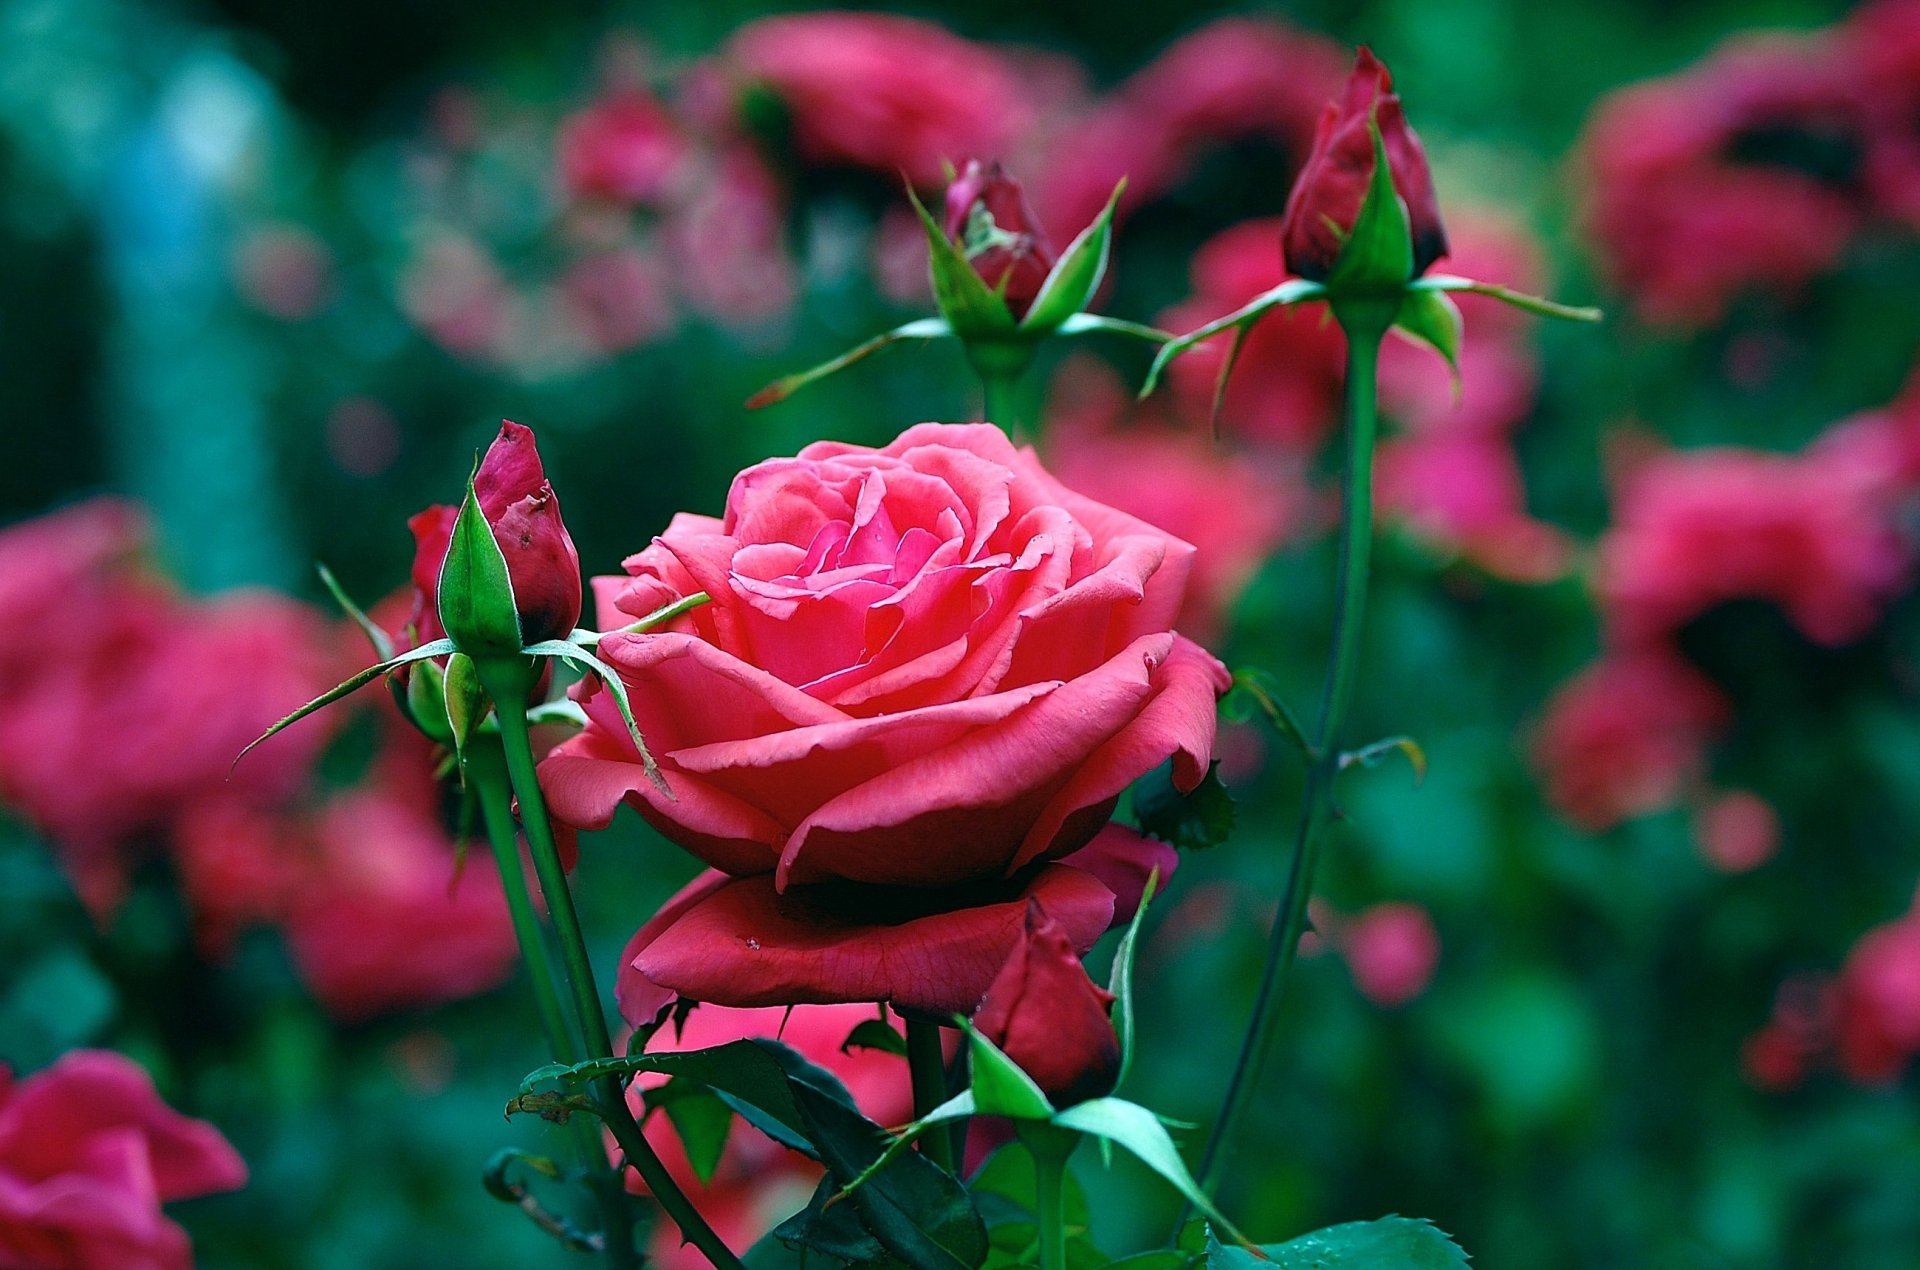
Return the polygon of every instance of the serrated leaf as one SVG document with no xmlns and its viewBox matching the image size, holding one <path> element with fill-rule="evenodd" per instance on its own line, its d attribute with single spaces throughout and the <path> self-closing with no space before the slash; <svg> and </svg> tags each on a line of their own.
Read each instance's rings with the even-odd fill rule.
<svg viewBox="0 0 1920 1270">
<path fill-rule="evenodd" d="M 1132 988 L 1132 972 L 1135 953 L 1145 914 L 1161 880 L 1157 866 L 1150 874 L 1133 917 L 1115 951 L 1110 971 L 1109 991 L 1114 995 L 1113 1019 L 1121 1053 L 1120 1067 L 1115 1079 L 1115 1088 L 1123 1083 L 1131 1067 L 1136 1037 L 1136 1024 Z"/>
<path fill-rule="evenodd" d="M 527 655 L 557 657 L 580 665 L 591 671 L 612 697 L 641 759 L 644 772 L 652 784 L 669 799 L 675 798 L 652 756 L 635 718 L 625 686 L 617 671 L 585 648 L 566 640 L 550 640 L 520 650 Z"/>
<path fill-rule="evenodd" d="M 1486 296 L 1535 315 L 1585 322 L 1598 322 L 1604 319 L 1604 311 L 1592 306 L 1571 306 L 1513 290 L 1502 285 L 1479 281 L 1455 275 L 1429 274 L 1418 279 L 1408 288 L 1415 291 L 1462 292 Z"/>
<path fill-rule="evenodd" d="M 325 563 L 315 562 L 315 570 L 322 583 L 336 603 L 368 640 L 379 660 L 387 660 L 394 656 L 394 645 L 388 633 L 380 627 L 350 598 Z"/>
<path fill-rule="evenodd" d="M 1226 841 L 1235 826 L 1237 815 L 1235 800 L 1217 776 L 1218 762 L 1214 760 L 1198 787 L 1184 795 L 1173 784 L 1170 764 L 1160 766 L 1136 782 L 1133 791 L 1133 805 L 1136 822 L 1143 833 L 1182 849 L 1195 850 L 1207 849 Z"/>
<path fill-rule="evenodd" d="M 832 1176 L 822 1179 L 805 1208 L 777 1226 L 769 1237 L 788 1250 L 814 1251 L 852 1266 L 876 1267 L 901 1265 L 863 1225 L 855 1206 L 833 1202 L 838 1188 Z M 754 1254 L 767 1241 L 762 1241 L 745 1258 L 749 1270 L 764 1270 L 789 1264 L 800 1270 L 803 1261 L 781 1262 L 767 1255 L 757 1259 Z"/>
<path fill-rule="evenodd" d="M 1448 365 L 1453 395 L 1457 403 L 1461 386 L 1458 354 L 1463 335 L 1463 321 L 1458 307 L 1443 292 L 1423 289 L 1408 291 L 1402 299 L 1393 329 L 1413 342 L 1429 348 L 1441 355 Z"/>
<path fill-rule="evenodd" d="M 1254 298 L 1240 308 L 1193 331 L 1167 341 L 1156 356 L 1138 396 L 1145 398 L 1154 391 L 1167 365 L 1191 348 L 1229 329 L 1252 325 L 1273 309 L 1325 297 L 1326 289 L 1322 284 L 1309 280 L 1296 278 L 1287 280 Z"/>
<path fill-rule="evenodd" d="M 1377 119 L 1368 120 L 1374 154 L 1374 167 L 1365 198 L 1327 278 L 1329 290 L 1375 292 L 1403 289 L 1414 276 L 1413 245 L 1408 208 L 1394 186 L 1387 155 Z"/>
<path fill-rule="evenodd" d="M 880 1051 L 906 1057 L 908 1053 L 907 1044 L 902 1034 L 881 1019 L 874 1018 L 861 1021 L 852 1029 L 840 1047 L 841 1053 L 849 1053 L 854 1047 Z"/>
<path fill-rule="evenodd" d="M 1213 1204 L 1192 1176 L 1164 1124 L 1148 1108 L 1111 1096 L 1077 1104 L 1054 1115 L 1052 1124 L 1112 1143 L 1126 1150 L 1175 1187 L 1185 1199 L 1239 1242 L 1246 1242 Z"/>
<path fill-rule="evenodd" d="M 1426 1220 L 1391 1216 L 1373 1221 L 1354 1222 L 1328 1227 L 1283 1243 L 1259 1246 L 1266 1260 L 1245 1249 L 1220 1243 L 1209 1234 L 1207 1253 L 1207 1270 L 1382 1270 L 1466 1270 L 1469 1257 L 1450 1237 Z"/>
<path fill-rule="evenodd" d="M 649 1103 L 660 1107 L 671 1122 L 685 1150 L 688 1161 L 702 1185 L 709 1184 L 724 1154 L 734 1118 L 733 1108 L 711 1089 L 682 1076 L 674 1078 L 659 1090 L 649 1092 Z"/>
<path fill-rule="evenodd" d="M 456 649 L 450 640 L 442 639 L 409 651 L 366 668 L 326 693 L 308 702 L 279 720 L 246 746 L 233 761 L 234 767 L 251 750 L 294 723 L 364 687 L 378 677 L 402 666 L 452 653 Z"/>
<path fill-rule="evenodd" d="M 757 391 L 744 403 L 747 410 L 759 409 L 783 401 L 807 385 L 845 369 L 902 340 L 928 340 L 953 336 L 954 330 L 944 318 L 926 318 L 906 323 L 872 338 L 836 357 L 803 371 L 783 377 Z"/>
<path fill-rule="evenodd" d="M 1014 334 L 1018 327 L 1002 296 L 990 288 L 909 187 L 906 194 L 922 224 L 929 247 L 932 284 L 938 307 L 955 335 L 963 339 L 1006 337 Z"/>
<path fill-rule="evenodd" d="M 1128 184 L 1123 178 L 1114 188 L 1103 210 L 1072 242 L 1056 261 L 1019 326 L 1022 331 L 1042 335 L 1057 328 L 1071 316 L 1085 309 L 1098 291 L 1110 258 L 1113 219 L 1118 201 Z"/>
<path fill-rule="evenodd" d="M 1006 1116 L 1013 1119 L 1047 1120 L 1055 1113 L 1051 1102 L 1033 1079 L 989 1039 L 968 1023 L 965 1028 L 969 1044 L 973 1098 L 978 1114 Z"/>
<path fill-rule="evenodd" d="M 479 657 L 506 657 L 519 652 L 522 640 L 507 561 L 481 510 L 470 475 L 466 495 L 458 513 L 438 582 L 439 608 L 442 627 L 460 650 Z"/>
</svg>

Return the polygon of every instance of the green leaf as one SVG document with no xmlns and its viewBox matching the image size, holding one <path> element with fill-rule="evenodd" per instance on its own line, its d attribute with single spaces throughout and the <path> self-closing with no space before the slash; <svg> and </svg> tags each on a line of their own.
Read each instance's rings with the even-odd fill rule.
<svg viewBox="0 0 1920 1270">
<path fill-rule="evenodd" d="M 583 1112 L 599 1115 L 599 1107 L 590 1094 L 560 1091 L 534 1091 L 518 1095 L 507 1103 L 506 1115 L 510 1117 L 519 1114 L 533 1114 L 555 1123 L 565 1123 L 575 1114 Z"/>
<path fill-rule="evenodd" d="M 1382 739 L 1341 755 L 1341 769 L 1357 765 L 1371 768 L 1396 753 L 1403 754 L 1413 769 L 1416 785 L 1424 780 L 1427 769 L 1427 760 L 1424 750 L 1412 737 L 1402 735 Z"/>
<path fill-rule="evenodd" d="M 1469 1256 L 1448 1236 L 1428 1221 L 1391 1216 L 1374 1221 L 1354 1222 L 1328 1227 L 1283 1243 L 1259 1246 L 1263 1257 L 1245 1249 L 1222 1244 L 1208 1235 L 1207 1270 L 1364 1270 L 1466 1270 Z"/>
<path fill-rule="evenodd" d="M 1571 306 L 1515 291 L 1502 285 L 1484 282 L 1453 275 L 1429 274 L 1414 281 L 1409 288 L 1414 291 L 1465 292 L 1489 297 L 1536 315 L 1585 322 L 1599 322 L 1605 317 L 1601 309 L 1588 306 Z"/>
<path fill-rule="evenodd" d="M 1133 792 L 1133 806 L 1136 822 L 1143 833 L 1183 849 L 1196 850 L 1211 848 L 1227 840 L 1233 831 L 1237 816 L 1235 799 L 1217 777 L 1218 762 L 1214 760 L 1198 787 L 1184 795 L 1172 784 L 1171 764 L 1163 764 L 1136 782 Z"/>
<path fill-rule="evenodd" d="M 843 1190 L 852 1191 L 863 1185 L 928 1130 L 938 1125 L 977 1115 L 973 1089 L 965 1089 L 900 1130 L 883 1153 L 860 1173 L 846 1182 Z"/>
<path fill-rule="evenodd" d="M 439 580 L 439 609 L 443 628 L 460 650 L 478 657 L 505 657 L 519 653 L 522 639 L 507 562 L 478 504 L 472 476 L 459 511 Z"/>
<path fill-rule="evenodd" d="M 710 1182 L 724 1153 L 734 1118 L 733 1108 L 713 1090 L 686 1077 L 674 1077 L 658 1090 L 649 1091 L 647 1098 L 649 1105 L 660 1107 L 673 1125 L 687 1154 L 688 1161 L 703 1186 Z"/>
<path fill-rule="evenodd" d="M 1056 335 L 1073 336 L 1096 333 L 1107 333 L 1123 335 L 1149 342 L 1163 344 L 1175 338 L 1172 333 L 1142 324 L 1091 313 L 1081 312 L 1070 316 L 1054 330 Z"/>
<path fill-rule="evenodd" d="M 1458 307 L 1442 292 L 1428 289 L 1408 290 L 1401 302 L 1393 329 L 1412 341 L 1430 348 L 1441 355 L 1449 367 L 1452 390 L 1456 402 L 1460 394 L 1460 375 L 1458 354 L 1463 334 L 1463 322 Z"/>
<path fill-rule="evenodd" d="M 874 1018 L 862 1021 L 854 1027 L 840 1047 L 842 1053 L 848 1053 L 854 1048 L 877 1050 L 906 1057 L 908 1053 L 905 1037 L 882 1019 Z"/>
<path fill-rule="evenodd" d="M 994 1151 L 971 1181 L 970 1188 L 978 1195 L 992 1195 L 1002 1199 L 1024 1216 L 1031 1217 L 1037 1194 L 1035 1163 L 1031 1152 L 1023 1143 L 1011 1142 Z M 1063 1175 L 1063 1216 L 1068 1226 L 1085 1226 L 1091 1222 L 1091 1211 L 1086 1192 L 1070 1168 Z"/>
<path fill-rule="evenodd" d="M 1364 202 L 1329 274 L 1327 287 L 1332 291 L 1389 292 L 1405 288 L 1414 275 L 1413 243 L 1407 206 L 1394 187 L 1391 171 L 1377 119 L 1368 120 L 1374 153 L 1374 167 Z"/>
<path fill-rule="evenodd" d="M 937 303 L 952 332 L 961 339 L 1006 337 L 1017 331 L 1015 321 L 1003 298 L 990 288 L 925 207 L 910 187 L 906 193 L 922 224 L 929 246 L 932 283 Z"/>
<path fill-rule="evenodd" d="M 1057 260 L 1019 326 L 1022 331 L 1038 334 L 1050 333 L 1073 315 L 1085 309 L 1097 292 L 1109 262 L 1112 234 L 1112 220 L 1127 183 L 1124 177 L 1115 187 L 1100 215 L 1077 236 Z"/>
<path fill-rule="evenodd" d="M 234 767 L 250 751 L 279 732 L 320 709 L 351 694 L 380 676 L 402 666 L 450 654 L 456 650 L 451 640 L 441 639 L 368 667 L 326 693 L 308 702 L 279 720 L 243 749 L 233 760 Z"/>
<path fill-rule="evenodd" d="M 1296 278 L 1287 280 L 1256 297 L 1240 308 L 1189 333 L 1175 337 L 1164 344 L 1155 358 L 1138 396 L 1145 398 L 1154 391 L 1167 365 L 1191 348 L 1229 329 L 1249 327 L 1273 309 L 1325 297 L 1326 288 L 1318 282 Z"/>
<path fill-rule="evenodd" d="M 527 655 L 555 657 L 578 664 L 591 671 L 613 698 L 642 761 L 643 771 L 654 786 L 671 800 L 674 796 L 654 760 L 633 714 L 628 694 L 619 673 L 585 648 L 566 640 L 550 640 L 520 650 Z"/>
<path fill-rule="evenodd" d="M 1109 1263 L 1107 1270 L 1189 1270 L 1199 1262 L 1200 1257 L 1194 1253 L 1175 1249 L 1161 1249 L 1134 1254 Z"/>
<path fill-rule="evenodd" d="M 331 596 L 351 621 L 360 629 L 371 645 L 378 659 L 383 660 L 390 659 L 394 654 L 394 646 L 391 637 L 381 628 L 357 605 L 348 596 L 328 567 L 324 563 L 315 562 L 316 573 Z"/>
<path fill-rule="evenodd" d="M 1145 914 L 1161 880 L 1157 866 L 1150 874 L 1136 911 L 1115 951 L 1110 971 L 1109 991 L 1114 995 L 1113 1018 L 1121 1049 L 1120 1068 L 1115 1080 L 1116 1087 L 1123 1083 L 1131 1067 L 1136 1037 L 1136 1022 L 1131 981 L 1134 957 Z"/>
<path fill-rule="evenodd" d="M 1054 1115 L 1052 1124 L 1113 1143 L 1127 1150 L 1173 1186 L 1192 1206 L 1225 1230 L 1238 1242 L 1245 1242 L 1213 1204 L 1189 1172 L 1165 1126 L 1152 1112 L 1134 1103 L 1110 1096 L 1077 1104 Z"/>
<path fill-rule="evenodd" d="M 1266 671 L 1256 668 L 1243 668 L 1233 673 L 1233 685 L 1222 704 L 1223 715 L 1237 723 L 1252 716 L 1248 704 L 1260 712 L 1281 735 L 1293 743 L 1309 761 L 1317 757 L 1317 749 L 1310 741 L 1303 726 L 1285 703 L 1277 681 Z"/>
<path fill-rule="evenodd" d="M 463 762 L 466 745 L 474 730 L 487 713 L 488 699 L 480 684 L 473 659 L 462 652 L 449 657 L 443 677 L 443 702 L 455 753 Z"/>
<path fill-rule="evenodd" d="M 818 380 L 839 372 L 902 340 L 929 340 L 953 336 L 953 329 L 944 318 L 927 318 L 910 322 L 874 337 L 838 356 L 808 369 L 779 379 L 757 391 L 745 403 L 747 409 L 759 409 L 785 400 L 797 391 Z"/>
<path fill-rule="evenodd" d="M 822 1179 L 805 1208 L 777 1226 L 768 1239 L 785 1251 L 817 1252 L 851 1266 L 875 1267 L 901 1265 L 866 1228 L 854 1206 L 835 1202 L 837 1183 L 830 1175 Z M 804 1270 L 805 1259 L 778 1261 L 770 1249 L 758 1258 L 754 1255 L 769 1242 L 764 1240 L 745 1257 L 749 1270 L 772 1270 L 776 1267 Z"/>
<path fill-rule="evenodd" d="M 558 1240 L 570 1250 L 597 1254 L 604 1251 L 604 1239 L 601 1235 L 582 1232 L 564 1217 L 545 1208 L 526 1185 L 513 1177 L 511 1170 L 517 1165 L 549 1180 L 562 1181 L 567 1175 L 552 1159 L 509 1147 L 496 1152 L 484 1170 L 482 1178 L 484 1189 L 495 1198 L 519 1208 L 543 1231 Z"/>
<path fill-rule="evenodd" d="M 964 1028 L 969 1039 L 973 1098 L 978 1114 L 1007 1116 L 1014 1119 L 1043 1120 L 1051 1118 L 1054 1112 L 1051 1102 L 1033 1079 L 991 1041 L 967 1023 Z"/>
</svg>

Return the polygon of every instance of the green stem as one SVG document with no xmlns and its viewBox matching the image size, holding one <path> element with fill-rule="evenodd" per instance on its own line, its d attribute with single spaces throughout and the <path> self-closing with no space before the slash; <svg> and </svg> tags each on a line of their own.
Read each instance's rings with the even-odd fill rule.
<svg viewBox="0 0 1920 1270">
<path fill-rule="evenodd" d="M 1066 1270 L 1064 1182 L 1067 1162 L 1078 1142 L 1077 1133 L 1039 1122 L 1021 1122 L 1017 1133 L 1031 1154 L 1035 1172 L 1035 1196 L 1034 1215 L 1037 1222 L 1040 1270 Z"/>
<path fill-rule="evenodd" d="M 940 1025 L 933 1022 L 909 1018 L 906 1022 L 906 1036 L 913 1097 L 915 1119 L 919 1119 L 948 1100 L 948 1086 Z M 919 1149 L 933 1162 L 950 1173 L 956 1173 L 952 1134 L 938 1128 L 920 1138 Z"/>
<path fill-rule="evenodd" d="M 569 1065 L 578 1061 L 578 1050 L 556 990 L 556 978 L 545 933 L 526 886 L 513 814 L 511 786 L 502 750 L 487 737 L 476 736 L 467 748 L 465 772 L 476 793 L 520 949 L 525 961 L 552 1059 Z M 600 1205 L 606 1262 L 616 1270 L 628 1270 L 641 1264 L 634 1249 L 632 1212 L 620 1175 L 609 1167 L 599 1136 L 584 1117 L 575 1117 L 571 1123 L 578 1155 Z"/>
<path fill-rule="evenodd" d="M 507 766 L 543 894 L 559 940 L 563 961 L 589 1058 L 614 1057 L 614 1051 L 582 931 L 539 786 L 528 724 L 522 707 L 533 672 L 533 663 L 524 658 L 476 662 L 481 683 L 496 705 Z M 689 1241 L 719 1270 L 742 1270 L 741 1263 L 688 1199 L 645 1138 L 626 1101 L 625 1092 L 617 1076 L 595 1082 L 600 1114 L 621 1148 L 627 1163 L 636 1169 L 652 1195 Z"/>
<path fill-rule="evenodd" d="M 1000 427 L 1010 435 L 1014 434 L 1016 425 L 1014 417 L 1013 401 L 1017 380 L 1016 376 L 983 371 L 981 377 L 983 389 L 983 419 Z"/>
<path fill-rule="evenodd" d="M 1376 377 L 1379 348 L 1393 316 L 1371 306 L 1335 307 L 1349 341 L 1341 534 L 1333 619 L 1333 636 L 1290 867 L 1269 943 L 1253 1009 L 1220 1111 L 1200 1160 L 1197 1176 L 1203 1187 L 1210 1185 L 1235 1126 L 1245 1112 L 1270 1046 L 1284 986 L 1302 936 L 1325 826 L 1334 818 L 1333 790 L 1341 755 L 1340 741 L 1356 679 L 1373 532 L 1372 465 L 1376 426 Z"/>
</svg>

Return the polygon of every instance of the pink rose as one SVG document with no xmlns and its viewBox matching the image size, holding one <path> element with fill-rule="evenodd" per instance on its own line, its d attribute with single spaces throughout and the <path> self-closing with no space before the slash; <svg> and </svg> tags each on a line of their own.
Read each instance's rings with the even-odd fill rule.
<svg viewBox="0 0 1920 1270">
<path fill-rule="evenodd" d="M 11 1267 L 60 1267 L 64 1270 L 191 1270 L 192 1256 L 186 1232 L 162 1213 L 161 1204 L 236 1189 L 246 1183 L 246 1165 L 213 1125 L 181 1115 L 162 1103 L 146 1073 L 127 1058 L 109 1051 L 70 1052 L 50 1068 L 17 1082 L 0 1066 L 0 1265 Z"/>
<path fill-rule="evenodd" d="M 1389 902 L 1369 907 L 1338 928 L 1337 943 L 1348 964 L 1356 987 L 1374 1003 L 1390 1008 L 1406 1004 L 1422 994 L 1431 982 L 1440 954 L 1439 937 L 1429 913 L 1421 906 L 1405 902 Z"/>
<path fill-rule="evenodd" d="M 613 630 L 675 598 L 703 592 L 712 598 L 660 633 L 607 635 L 599 653 L 620 672 L 674 797 L 652 788 L 609 700 L 588 691 L 589 727 L 546 759 L 541 778 L 556 816 L 579 827 L 604 827 L 622 800 L 716 870 L 679 896 L 629 947 L 628 1009 L 659 1004 L 653 989 L 732 1006 L 880 1000 L 938 1013 L 972 1010 L 1020 934 L 1028 897 L 1037 897 L 1083 950 L 1111 921 L 1114 893 L 1093 875 L 1061 860 L 1084 848 L 1125 856 L 1145 849 L 1137 834 L 1104 826 L 1121 791 L 1170 756 L 1182 789 L 1205 775 L 1226 669 L 1170 627 L 1183 601 L 1193 548 L 1153 526 L 1067 490 L 993 426 L 922 424 L 881 450 L 824 442 L 736 477 L 723 519 L 681 514 L 652 546 L 626 561 L 630 577 L 595 580 L 605 628 Z"/>
<path fill-rule="evenodd" d="M 642 88 L 627 86 L 609 93 L 589 106 L 569 116 L 562 124 L 557 144 L 560 181 L 568 195 L 578 198 L 594 198 L 633 204 L 654 202 L 666 192 L 692 147 L 660 104 Z"/>
</svg>

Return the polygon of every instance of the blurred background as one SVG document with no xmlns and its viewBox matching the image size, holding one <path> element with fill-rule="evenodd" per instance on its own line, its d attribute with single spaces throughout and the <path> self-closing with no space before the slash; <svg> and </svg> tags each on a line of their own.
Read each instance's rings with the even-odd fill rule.
<svg viewBox="0 0 1920 1270">
<path fill-rule="evenodd" d="M 1279 282 L 1277 218 L 1320 109 L 1361 41 L 1386 59 L 1433 159 L 1457 271 L 1608 309 L 1600 328 L 1545 323 L 1470 299 L 1459 399 L 1439 364 L 1397 348 L 1384 371 L 1381 548 L 1355 735 L 1412 734 L 1431 761 L 1422 785 L 1395 763 L 1352 774 L 1275 1054 L 1222 1195 L 1260 1239 L 1393 1211 L 1433 1218 L 1487 1267 L 1909 1267 L 1920 1262 L 1920 916 L 1910 912 L 1920 868 L 1920 392 L 1907 392 L 1920 323 L 1920 3 L 1325 0 L 1280 6 L 991 0 L 800 16 L 749 3 L 578 5 L 10 0 L 0 4 L 0 382 L 11 419 L 0 495 L 0 1060 L 25 1075 L 84 1045 L 134 1055 L 173 1105 L 218 1124 L 253 1169 L 245 1191 L 174 1206 L 204 1267 L 520 1267 L 569 1259 L 478 1184 L 497 1146 L 544 1144 L 543 1128 L 500 1119 L 538 1030 L 483 851 L 451 886 L 455 831 L 425 755 L 373 698 L 349 719 L 307 722 L 224 779 L 238 745 L 366 657 L 312 574 L 321 559 L 369 606 L 405 587 L 411 512 L 447 499 L 503 416 L 533 426 L 589 574 L 614 572 L 680 509 L 716 513 L 738 468 L 822 437 L 879 444 L 913 421 L 974 417 L 978 389 L 953 345 L 898 348 L 758 413 L 741 405 L 760 385 L 930 309 L 923 244 L 899 184 L 939 194 L 943 159 L 1002 158 L 1062 247 L 1128 176 L 1104 313 L 1186 331 Z M 1316 691 L 1327 636 L 1339 333 L 1305 312 L 1260 327 L 1225 398 L 1219 446 L 1206 428 L 1215 362 L 1199 352 L 1141 406 L 1142 348 L 1081 339 L 1043 356 L 1019 399 L 1023 431 L 1067 482 L 1195 541 L 1202 571 L 1184 626 L 1234 665 L 1266 668 L 1301 703 Z M 1209 1120 L 1246 1014 L 1291 835 L 1300 765 L 1271 734 L 1244 722 L 1223 731 L 1221 774 L 1239 800 L 1233 840 L 1189 858 L 1150 920 L 1138 970 L 1147 1038 L 1129 1093 L 1175 1119 Z M 579 889 L 604 980 L 630 932 L 695 866 L 631 816 L 583 844 Z M 1169 1191 L 1082 1158 L 1101 1245 L 1116 1255 L 1160 1241 L 1175 1212 Z M 786 1167 L 756 1156 L 728 1175 L 741 1196 Z"/>
</svg>

